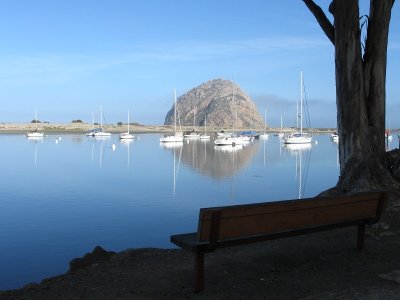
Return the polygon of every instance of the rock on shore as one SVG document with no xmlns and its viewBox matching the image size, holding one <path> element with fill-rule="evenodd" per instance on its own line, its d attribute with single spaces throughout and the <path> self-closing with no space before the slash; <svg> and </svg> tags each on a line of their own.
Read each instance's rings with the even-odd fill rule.
<svg viewBox="0 0 400 300">
<path fill-rule="evenodd" d="M 255 104 L 249 96 L 236 84 L 228 80 L 218 79 L 214 79 L 188 91 L 188 92 L 178 98 L 177 103 L 178 118 L 177 123 L 186 126 L 204 126 L 207 115 L 207 125 L 212 126 L 217 126 L 229 128 L 264 128 L 264 122 Z M 169 125 L 174 124 L 174 105 L 167 114 L 165 120 L 165 125 Z"/>
</svg>

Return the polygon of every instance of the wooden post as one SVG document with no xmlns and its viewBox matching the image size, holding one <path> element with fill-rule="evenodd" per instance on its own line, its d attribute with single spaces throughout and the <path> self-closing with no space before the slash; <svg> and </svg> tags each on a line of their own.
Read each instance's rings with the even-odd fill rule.
<svg viewBox="0 0 400 300">
<path fill-rule="evenodd" d="M 364 247 L 365 232 L 365 228 L 366 228 L 365 224 L 360 224 L 358 225 L 357 242 L 357 249 L 360 251 L 362 251 Z"/>
<path fill-rule="evenodd" d="M 195 264 L 194 268 L 195 274 L 194 273 L 195 278 L 194 279 L 194 292 L 198 293 L 199 292 L 204 289 L 204 253 L 202 252 L 195 252 Z"/>
</svg>

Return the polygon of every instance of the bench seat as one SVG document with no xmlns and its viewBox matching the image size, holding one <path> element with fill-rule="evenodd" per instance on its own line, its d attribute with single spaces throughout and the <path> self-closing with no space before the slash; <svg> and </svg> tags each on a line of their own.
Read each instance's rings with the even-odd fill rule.
<svg viewBox="0 0 400 300">
<path fill-rule="evenodd" d="M 204 253 L 215 251 L 215 249 L 287 237 L 351 226 L 357 226 L 357 249 L 362 250 L 364 246 L 365 225 L 377 223 L 387 203 L 387 194 L 383 192 L 369 192 L 343 196 L 329 197 L 320 197 L 269 202 L 219 207 L 204 208 L 200 209 L 197 232 L 174 235 L 170 237 L 171 242 L 184 249 L 193 252 L 195 256 L 195 268 L 194 291 L 198 292 L 204 289 Z"/>
</svg>

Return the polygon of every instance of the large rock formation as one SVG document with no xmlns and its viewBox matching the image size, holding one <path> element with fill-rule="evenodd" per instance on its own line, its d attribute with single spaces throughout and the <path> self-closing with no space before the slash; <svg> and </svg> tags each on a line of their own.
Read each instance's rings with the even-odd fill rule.
<svg viewBox="0 0 400 300">
<path fill-rule="evenodd" d="M 214 79 L 192 89 L 177 99 L 177 123 L 186 126 L 203 126 L 205 122 L 205 118 L 207 115 L 207 126 L 214 126 L 226 128 L 264 128 L 264 122 L 253 101 L 232 81 L 220 79 Z M 174 124 L 174 105 L 165 117 L 165 125 L 169 125 Z"/>
</svg>

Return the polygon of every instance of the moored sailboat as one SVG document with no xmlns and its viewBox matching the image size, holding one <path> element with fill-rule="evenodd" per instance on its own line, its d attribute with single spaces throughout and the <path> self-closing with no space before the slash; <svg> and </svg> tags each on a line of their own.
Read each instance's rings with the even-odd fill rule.
<svg viewBox="0 0 400 300">
<path fill-rule="evenodd" d="M 266 109 L 265 107 L 264 116 L 264 131 L 263 133 L 259 135 L 259 139 L 268 139 L 269 136 L 267 132 L 266 131 Z"/>
<path fill-rule="evenodd" d="M 284 137 L 283 126 L 283 119 L 282 114 L 280 119 L 281 125 L 280 132 L 276 134 L 277 136 L 281 138 Z"/>
<path fill-rule="evenodd" d="M 312 142 L 312 137 L 307 133 L 303 132 L 303 94 L 304 90 L 303 79 L 303 74 L 301 71 L 301 84 L 300 109 L 300 113 L 299 117 L 300 119 L 300 131 L 292 134 L 288 137 L 282 141 L 286 144 L 308 144 Z"/>
<path fill-rule="evenodd" d="M 194 127 L 193 130 L 188 132 L 185 132 L 184 135 L 184 139 L 198 139 L 200 138 L 200 134 L 195 132 Z M 195 106 L 193 113 L 193 127 L 197 126 L 196 125 L 195 118 L 196 111 L 196 107 Z"/>
<path fill-rule="evenodd" d="M 202 140 L 206 140 L 210 139 L 210 135 L 207 135 L 207 115 L 205 115 L 204 126 L 204 134 L 200 135 L 200 139 Z"/>
<path fill-rule="evenodd" d="M 38 132 L 38 122 L 36 108 L 35 109 L 35 131 L 31 132 L 28 132 L 27 135 L 28 138 L 43 138 L 44 134 L 43 132 Z"/>
<path fill-rule="evenodd" d="M 337 142 L 338 142 L 339 138 L 338 132 L 334 131 L 336 132 L 331 133 L 331 136 L 330 134 L 332 141 Z"/>
<path fill-rule="evenodd" d="M 174 143 L 179 142 L 183 142 L 183 135 L 182 131 L 177 131 L 176 127 L 177 113 L 176 91 L 177 90 L 174 90 L 174 134 L 172 135 L 166 135 L 160 138 L 160 142 L 165 143 L 173 142 Z"/>
<path fill-rule="evenodd" d="M 238 145 L 242 145 L 247 144 L 252 140 L 250 136 L 242 135 L 240 135 L 236 133 L 237 129 L 237 121 L 238 117 L 236 111 L 235 118 L 235 132 L 230 134 L 226 133 L 225 132 L 223 136 L 218 135 L 218 136 L 219 137 L 214 140 L 214 144 L 217 146 L 230 146 L 234 147 Z M 232 89 L 232 102 L 234 102 L 234 93 Z"/>
<path fill-rule="evenodd" d="M 107 137 L 111 136 L 111 133 L 109 132 L 104 131 L 103 126 L 103 110 L 101 105 L 101 121 L 100 128 L 99 128 L 95 131 L 92 134 L 93 137 Z"/>
<path fill-rule="evenodd" d="M 130 113 L 128 109 L 128 119 L 127 132 L 121 133 L 120 135 L 120 139 L 134 139 L 134 135 L 129 133 L 131 132 L 129 131 L 130 127 Z"/>
</svg>

